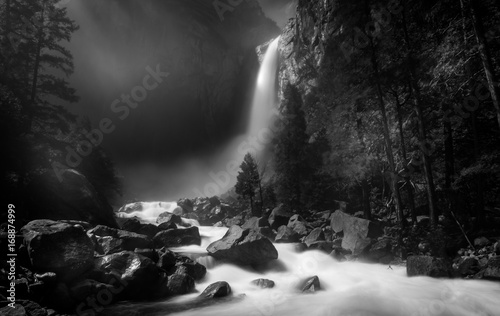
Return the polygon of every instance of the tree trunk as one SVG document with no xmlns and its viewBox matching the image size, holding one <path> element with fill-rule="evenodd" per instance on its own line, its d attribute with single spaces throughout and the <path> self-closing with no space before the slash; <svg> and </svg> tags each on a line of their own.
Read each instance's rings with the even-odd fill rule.
<svg viewBox="0 0 500 316">
<path fill-rule="evenodd" d="M 383 134 L 385 142 L 386 153 L 389 164 L 390 178 L 390 184 L 393 197 L 396 203 L 396 211 L 399 223 L 401 227 L 405 227 L 405 220 L 401 201 L 401 197 L 398 185 L 396 169 L 392 146 L 392 141 L 390 137 L 390 133 L 384 99 L 380 81 L 381 82 L 375 47 L 372 40 L 370 40 L 372 52 L 371 61 L 375 77 L 374 79 L 379 103 L 379 107 L 382 118 L 383 128 Z"/>
<path fill-rule="evenodd" d="M 371 213 L 370 200 L 370 189 L 368 181 L 364 178 L 361 184 L 362 194 L 362 202 L 364 217 L 365 219 L 370 220 L 372 219 Z"/>
<path fill-rule="evenodd" d="M 415 111 L 417 115 L 418 123 L 419 140 L 421 143 L 421 149 L 424 166 L 424 171 L 427 184 L 426 188 L 429 206 L 429 215 L 432 227 L 436 227 L 438 219 L 437 209 L 436 204 L 435 189 L 431 163 L 429 154 L 425 147 L 427 139 L 424 114 L 423 113 L 422 99 L 416 73 L 413 49 L 411 43 L 406 21 L 405 13 L 406 9 L 405 7 L 402 12 L 402 24 L 407 51 L 407 57 L 410 74 L 410 78 L 411 88 L 415 97 Z M 403 4 L 406 5 L 406 0 Z"/>
<path fill-rule="evenodd" d="M 478 49 L 487 80 L 488 88 L 490 92 L 493 105 L 497 112 L 497 117 L 499 128 L 500 126 L 500 94 L 494 71 L 490 51 L 485 35 L 484 27 L 481 14 L 478 0 L 471 0 L 470 4 L 474 29 L 475 34 L 478 45 Z"/>
<path fill-rule="evenodd" d="M 407 157 L 407 153 L 405 139 L 404 135 L 403 120 L 401 111 L 402 105 L 399 100 L 398 95 L 395 95 L 396 103 L 396 110 L 398 122 L 398 126 L 400 139 L 402 160 L 405 162 L 405 166 L 409 163 Z M 411 216 L 413 224 L 416 224 L 417 220 L 415 202 L 413 187 L 409 176 L 404 179 L 409 201 L 410 206 Z"/>
</svg>

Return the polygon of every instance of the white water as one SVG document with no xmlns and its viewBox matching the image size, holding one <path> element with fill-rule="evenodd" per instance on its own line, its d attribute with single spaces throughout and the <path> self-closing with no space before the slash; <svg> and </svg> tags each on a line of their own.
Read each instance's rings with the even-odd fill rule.
<svg viewBox="0 0 500 316">
<path fill-rule="evenodd" d="M 156 220 L 161 213 L 167 212 L 172 213 L 174 209 L 178 206 L 176 202 L 139 202 L 137 203 L 131 203 L 124 206 L 116 213 L 117 217 L 126 218 L 138 217 L 142 222 L 147 223 L 156 224 Z"/>
<path fill-rule="evenodd" d="M 406 268 L 393 266 L 391 270 L 386 265 L 339 262 L 328 255 L 318 251 L 296 252 L 293 244 L 275 244 L 279 254 L 279 259 L 270 264 L 264 272 L 229 264 L 207 265 L 208 271 L 206 277 L 196 285 L 197 293 L 177 297 L 164 302 L 137 304 L 136 308 L 153 307 L 156 315 L 199 316 L 237 316 L 241 315 L 258 316 L 397 316 L 500 316 L 500 283 L 474 280 L 446 280 L 423 277 L 406 277 Z M 234 295 L 246 294 L 242 301 L 226 302 L 173 314 L 166 312 L 171 304 L 181 304 L 193 300 L 209 285 L 218 281 L 227 281 L 230 285 Z M 222 237 L 227 228 L 199 227 L 204 239 L 203 245 L 178 248 L 176 250 L 201 254 L 209 243 Z M 313 294 L 300 293 L 297 288 L 306 277 L 319 276 L 322 290 Z M 251 281 L 258 278 L 272 279 L 277 285 L 272 289 L 261 289 L 251 285 Z M 209 261 L 202 257 L 200 261 L 205 264 Z M 160 312 L 165 308 L 165 313 Z M 134 305 L 128 307 L 134 309 Z"/>
</svg>

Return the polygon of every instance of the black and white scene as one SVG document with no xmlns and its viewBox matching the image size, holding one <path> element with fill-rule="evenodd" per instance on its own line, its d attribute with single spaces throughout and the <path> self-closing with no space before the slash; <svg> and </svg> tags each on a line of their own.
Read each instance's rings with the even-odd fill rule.
<svg viewBox="0 0 500 316">
<path fill-rule="evenodd" d="M 500 316 L 500 0 L 0 0 L 0 124 L 2 184 L 0 225 L 0 316 Z"/>
</svg>

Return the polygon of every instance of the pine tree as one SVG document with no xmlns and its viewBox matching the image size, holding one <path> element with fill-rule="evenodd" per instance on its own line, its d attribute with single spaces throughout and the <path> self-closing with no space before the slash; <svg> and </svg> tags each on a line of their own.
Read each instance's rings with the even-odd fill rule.
<svg viewBox="0 0 500 316">
<path fill-rule="evenodd" d="M 241 171 L 239 173 L 237 177 L 237 182 L 235 186 L 235 190 L 238 195 L 245 199 L 248 198 L 249 200 L 252 213 L 255 216 L 260 216 L 260 208 L 258 211 L 254 204 L 254 200 L 256 191 L 260 186 L 260 178 L 257 165 L 253 156 L 249 153 L 247 153 L 244 158 L 243 162 L 240 166 Z"/>
</svg>

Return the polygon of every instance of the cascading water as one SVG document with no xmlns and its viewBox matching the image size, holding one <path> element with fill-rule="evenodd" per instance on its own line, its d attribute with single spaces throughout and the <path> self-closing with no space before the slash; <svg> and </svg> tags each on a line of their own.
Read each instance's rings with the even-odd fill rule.
<svg viewBox="0 0 500 316">
<path fill-rule="evenodd" d="M 494 282 L 471 280 L 444 280 L 425 277 L 406 277 L 406 268 L 394 266 L 390 268 L 386 265 L 351 262 L 339 262 L 327 254 L 317 251 L 297 252 L 294 244 L 275 244 L 279 254 L 279 259 L 272 263 L 263 272 L 230 264 L 209 265 L 206 278 L 196 285 L 197 293 L 176 297 L 164 302 L 119 305 L 107 310 L 110 315 L 165 315 L 190 316 L 234 316 L 238 315 L 283 316 L 297 316 L 301 315 L 316 316 L 494 316 L 500 315 L 500 285 Z M 218 281 L 225 281 L 230 284 L 234 296 L 245 294 L 243 299 L 232 301 L 224 301 L 218 304 L 174 313 L 172 306 L 182 306 L 191 302 L 209 285 Z M 174 249 L 180 252 L 205 253 L 206 244 L 223 236 L 228 228 L 208 227 L 201 227 L 200 231 L 205 241 L 202 246 L 192 246 Z M 320 278 L 322 290 L 312 294 L 300 293 L 297 287 L 304 279 L 316 275 Z M 274 280 L 276 286 L 271 289 L 261 289 L 251 284 L 251 281 L 260 278 Z"/>
<path fill-rule="evenodd" d="M 278 66 L 278 47 L 280 36 L 270 43 L 263 59 L 257 81 L 251 112 L 248 129 L 248 134 L 258 136 L 261 131 L 269 126 L 270 119 L 272 116 L 271 114 L 274 108 L 276 97 L 276 77 Z"/>
</svg>

